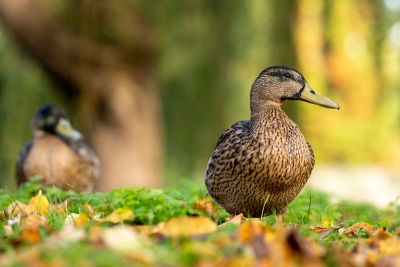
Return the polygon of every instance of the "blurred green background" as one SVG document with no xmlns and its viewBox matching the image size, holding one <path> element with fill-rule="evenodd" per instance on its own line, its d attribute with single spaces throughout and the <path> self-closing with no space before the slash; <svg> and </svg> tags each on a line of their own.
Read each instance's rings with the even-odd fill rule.
<svg viewBox="0 0 400 267">
<path fill-rule="evenodd" d="M 14 164 L 22 145 L 31 138 L 30 121 L 35 110 L 44 103 L 53 102 L 65 106 L 74 125 L 85 133 L 88 140 L 100 154 L 105 172 L 98 189 L 106 190 L 116 187 L 135 185 L 163 186 L 184 178 L 203 178 L 208 158 L 220 134 L 234 122 L 249 117 L 249 90 L 253 81 L 264 68 L 271 65 L 288 65 L 299 69 L 316 91 L 333 99 L 342 106 L 339 112 L 304 103 L 285 103 L 284 108 L 301 128 L 314 149 L 318 164 L 351 164 L 380 165 L 398 170 L 400 162 L 400 0 L 339 0 L 205 1 L 85 0 L 23 0 L 19 1 L 5 0 L 0 5 L 0 154 L 0 183 L 11 189 L 14 185 Z M 112 140 L 120 140 L 121 148 Z"/>
</svg>

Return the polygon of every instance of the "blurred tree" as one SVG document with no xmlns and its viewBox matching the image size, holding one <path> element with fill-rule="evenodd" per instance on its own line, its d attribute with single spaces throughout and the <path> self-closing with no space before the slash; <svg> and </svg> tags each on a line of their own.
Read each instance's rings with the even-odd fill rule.
<svg viewBox="0 0 400 267">
<path fill-rule="evenodd" d="M 57 83 L 57 87 L 67 95 L 77 94 L 79 99 L 76 108 L 82 115 L 82 123 L 102 161 L 102 178 L 98 187 L 103 190 L 132 185 L 152 186 L 159 185 L 161 166 L 161 126 L 159 118 L 159 100 L 158 91 L 154 82 L 154 38 L 151 26 L 137 9 L 139 8 L 134 2 L 110 1 L 96 1 L 92 0 L 78 1 L 23 0 L 19 1 L 6 0 L 0 2 L 0 15 L 3 23 L 14 36 L 16 41 L 35 58 Z"/>
<path fill-rule="evenodd" d="M 234 122 L 249 117 L 249 92 L 251 84 L 262 69 L 271 65 L 288 65 L 298 68 L 316 90 L 333 98 L 343 107 L 338 113 L 298 101 L 283 106 L 300 126 L 315 149 L 319 164 L 324 161 L 349 163 L 398 162 L 399 127 L 399 51 L 388 38 L 388 28 L 399 20 L 399 11 L 385 9 L 382 0 L 316 0 L 192 1 L 100 0 L 2 0 L 0 4 L 0 15 L 4 25 L 25 51 L 32 55 L 45 71 L 39 70 L 10 45 L 2 46 L 0 33 L 0 52 L 2 56 L 0 82 L 5 82 L 5 88 L 22 87 L 24 96 L 20 97 L 16 91 L 0 88 L 1 104 L 0 111 L 9 113 L 15 103 L 24 104 L 23 114 L 8 116 L 0 113 L 1 137 L 7 136 L 7 142 L 1 139 L 0 146 L 11 154 L 0 155 L 0 175 L 9 168 L 22 139 L 29 136 L 28 126 L 19 132 L 13 123 L 14 118 L 26 121 L 38 104 L 55 99 L 67 105 L 75 123 L 83 129 L 103 160 L 104 179 L 100 185 L 102 189 L 131 185 L 156 185 L 164 166 L 167 182 L 184 177 L 202 177 L 211 151 L 221 133 Z M 46 74 L 52 77 L 52 83 L 46 79 Z M 14 138 L 9 134 L 18 131 Z"/>
</svg>

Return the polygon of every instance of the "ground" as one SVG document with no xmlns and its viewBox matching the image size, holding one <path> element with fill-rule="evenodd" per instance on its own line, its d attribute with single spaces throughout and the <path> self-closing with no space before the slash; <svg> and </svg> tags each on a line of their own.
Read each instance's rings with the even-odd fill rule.
<svg viewBox="0 0 400 267">
<path fill-rule="evenodd" d="M 0 192 L 0 236 L 0 265 L 15 266 L 257 266 L 400 266 L 400 203 L 393 203 L 383 210 L 367 205 L 343 202 L 333 203 L 328 195 L 307 189 L 289 205 L 282 224 L 276 224 L 274 215 L 266 217 L 249 219 L 239 216 L 231 218 L 207 196 L 204 185 L 188 182 L 172 190 L 138 189 L 120 189 L 105 193 L 84 193 L 66 192 L 50 187 L 44 187 L 34 181 L 26 184 L 15 193 Z"/>
</svg>

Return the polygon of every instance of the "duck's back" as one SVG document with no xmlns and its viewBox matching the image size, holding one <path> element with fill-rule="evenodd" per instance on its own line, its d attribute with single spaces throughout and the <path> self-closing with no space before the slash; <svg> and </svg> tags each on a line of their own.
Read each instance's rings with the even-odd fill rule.
<svg viewBox="0 0 400 267">
<path fill-rule="evenodd" d="M 219 204 L 231 213 L 241 213 L 252 216 L 268 215 L 275 211 L 279 213 L 283 213 L 287 205 L 302 189 L 311 173 L 314 163 L 314 158 L 311 148 L 295 123 L 291 121 L 281 109 L 271 109 L 258 117 L 254 117 L 249 121 L 242 121 L 233 125 L 221 136 L 209 161 L 206 173 L 206 185 L 209 192 Z"/>
<path fill-rule="evenodd" d="M 17 163 L 17 179 L 20 183 L 33 176 L 42 176 L 42 182 L 47 185 L 53 185 L 63 189 L 72 189 L 78 191 L 91 191 L 99 174 L 99 162 L 94 152 L 83 142 L 76 142 L 72 144 L 68 144 L 63 140 L 56 136 L 46 134 L 46 135 L 36 138 L 24 148 Z"/>
</svg>

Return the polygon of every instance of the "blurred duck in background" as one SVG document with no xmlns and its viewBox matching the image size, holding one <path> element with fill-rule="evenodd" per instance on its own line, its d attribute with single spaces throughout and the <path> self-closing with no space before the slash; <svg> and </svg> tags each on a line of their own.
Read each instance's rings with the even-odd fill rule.
<svg viewBox="0 0 400 267">
<path fill-rule="evenodd" d="M 22 150 L 16 164 L 16 176 L 18 185 L 25 182 L 32 176 L 42 176 L 41 182 L 45 185 L 55 186 L 65 190 L 72 190 L 81 192 L 86 191 L 93 191 L 95 182 L 99 176 L 100 170 L 100 163 L 96 154 L 84 141 L 83 135 L 72 127 L 66 113 L 63 108 L 55 105 L 44 105 L 37 110 L 32 122 L 33 138 Z"/>
</svg>

